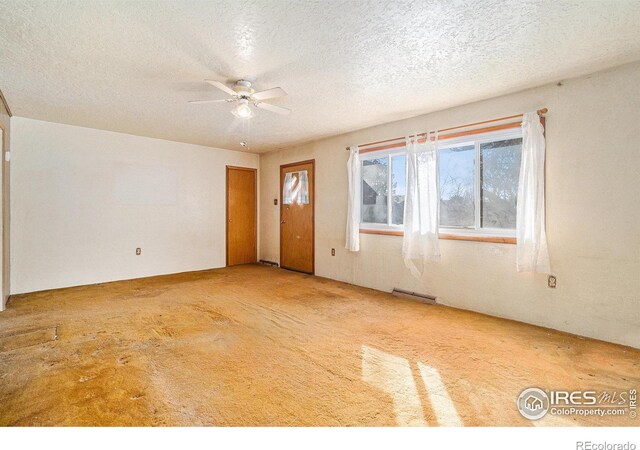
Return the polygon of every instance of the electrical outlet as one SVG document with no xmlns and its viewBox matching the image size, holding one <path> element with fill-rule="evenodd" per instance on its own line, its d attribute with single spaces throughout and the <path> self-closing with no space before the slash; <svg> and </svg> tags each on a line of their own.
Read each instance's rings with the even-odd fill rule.
<svg viewBox="0 0 640 450">
<path fill-rule="evenodd" d="M 556 288 L 557 284 L 557 280 L 555 276 L 551 275 L 549 275 L 548 280 L 548 287 L 551 288 Z"/>
<path fill-rule="evenodd" d="M 334 256 L 335 256 L 335 248 L 332 248 L 331 251 L 331 255 Z"/>
<path fill-rule="evenodd" d="M 274 199 L 273 203 L 275 204 L 273 205 L 278 205 L 278 199 Z"/>
<path fill-rule="evenodd" d="M 141 255 L 141 248 L 136 248 L 136 255 Z"/>
</svg>

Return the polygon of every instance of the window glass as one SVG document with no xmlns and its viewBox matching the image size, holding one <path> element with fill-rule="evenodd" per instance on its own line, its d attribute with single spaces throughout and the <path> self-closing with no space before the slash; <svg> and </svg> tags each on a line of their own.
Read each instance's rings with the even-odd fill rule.
<svg viewBox="0 0 640 450">
<path fill-rule="evenodd" d="M 309 204 L 309 193 L 308 172 L 304 170 L 297 172 L 288 172 L 286 173 L 283 185 L 283 191 L 282 202 L 284 205 L 297 204 L 301 205 L 305 204 Z"/>
<path fill-rule="evenodd" d="M 517 138 L 480 144 L 481 174 L 481 227 L 486 228 L 516 229 L 516 202 L 519 178 L 522 138 Z"/>
<path fill-rule="evenodd" d="M 473 227 L 475 223 L 474 189 L 475 169 L 475 145 L 466 145 L 457 147 L 442 149 L 439 152 L 440 209 L 440 225 L 446 227 Z"/>
<path fill-rule="evenodd" d="M 438 152 L 438 160 L 440 203 L 440 226 L 444 228 L 455 228 L 481 232 L 496 233 L 490 230 L 509 230 L 509 236 L 516 227 L 516 205 L 521 156 L 522 138 L 515 133 L 503 134 L 486 143 L 487 135 L 467 137 L 467 143 L 449 144 L 443 142 Z M 361 222 L 380 225 L 374 228 L 403 226 L 407 183 L 407 161 L 405 152 L 399 152 L 362 160 L 362 189 Z M 451 229 L 443 233 L 456 233 Z"/>
<path fill-rule="evenodd" d="M 369 223 L 374 223 L 387 224 L 387 206 L 388 184 L 388 158 L 381 158 L 377 159 L 365 160 L 362 163 L 362 222 Z"/>
<path fill-rule="evenodd" d="M 403 224 L 404 209 L 406 190 L 406 154 L 391 156 L 392 173 L 391 184 L 392 184 L 391 189 L 392 201 L 391 206 L 392 210 L 391 221 L 392 225 L 399 225 Z"/>
</svg>

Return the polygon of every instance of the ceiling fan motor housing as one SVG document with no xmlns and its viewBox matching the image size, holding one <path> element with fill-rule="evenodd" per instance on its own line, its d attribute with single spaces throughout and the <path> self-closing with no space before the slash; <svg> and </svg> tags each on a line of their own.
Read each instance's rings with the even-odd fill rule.
<svg viewBox="0 0 640 450">
<path fill-rule="evenodd" d="M 250 97 L 255 91 L 251 87 L 251 82 L 244 80 L 240 80 L 236 82 L 236 84 L 232 89 L 241 97 Z"/>
</svg>

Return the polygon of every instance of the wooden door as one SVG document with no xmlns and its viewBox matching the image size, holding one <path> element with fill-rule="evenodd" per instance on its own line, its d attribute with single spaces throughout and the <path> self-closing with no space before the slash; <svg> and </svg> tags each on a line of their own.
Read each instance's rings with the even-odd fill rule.
<svg viewBox="0 0 640 450">
<path fill-rule="evenodd" d="M 227 266 L 251 263 L 257 262 L 257 198 L 256 194 L 257 182 L 256 178 L 257 170 L 255 169 L 227 166 L 227 243 L 226 248 L 227 260 Z"/>
<path fill-rule="evenodd" d="M 315 196 L 314 187 L 315 183 L 314 160 L 280 166 L 280 265 L 284 268 L 312 274 L 314 273 L 314 214 Z M 283 203 L 283 191 L 285 178 L 289 172 L 294 180 L 305 170 L 308 178 L 308 200 L 293 199 L 290 204 Z"/>
</svg>

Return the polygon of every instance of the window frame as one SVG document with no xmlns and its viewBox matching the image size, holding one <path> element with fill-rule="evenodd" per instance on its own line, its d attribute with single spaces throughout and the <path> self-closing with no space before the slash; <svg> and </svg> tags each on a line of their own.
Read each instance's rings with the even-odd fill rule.
<svg viewBox="0 0 640 450">
<path fill-rule="evenodd" d="M 473 145 L 475 150 L 474 199 L 474 227 L 455 227 L 439 226 L 440 237 L 445 239 L 466 240 L 490 240 L 494 238 L 496 242 L 515 243 L 516 229 L 488 228 L 481 228 L 481 191 L 482 183 L 481 160 L 481 144 L 503 140 L 522 138 L 522 131 L 521 127 L 502 130 L 483 132 L 471 135 L 457 137 L 440 141 L 438 145 L 438 168 L 439 166 L 440 150 L 467 145 Z M 391 158 L 396 155 L 405 154 L 407 148 L 403 146 L 398 148 L 369 152 L 360 155 L 360 165 L 366 160 L 388 158 L 387 224 L 371 223 L 360 221 L 360 233 L 402 235 L 405 225 L 395 225 L 390 223 L 392 219 L 391 208 L 392 197 L 391 192 L 391 177 L 392 173 Z M 362 212 L 362 198 L 359 205 Z M 440 190 L 439 179 L 438 181 L 438 190 Z"/>
<path fill-rule="evenodd" d="M 391 186 L 393 169 L 392 168 L 392 157 L 398 155 L 402 155 L 406 154 L 406 147 L 403 147 L 366 153 L 366 154 L 360 156 L 360 163 L 362 167 L 363 161 L 387 158 L 388 167 L 387 180 L 387 224 L 364 222 L 362 220 L 363 200 L 363 196 L 361 196 L 360 203 L 360 212 L 361 214 L 360 229 L 387 231 L 404 231 L 404 225 L 392 224 L 392 203 Z M 361 188 L 362 193 L 362 175 L 360 178 Z M 407 173 L 407 168 L 405 163 L 405 178 Z"/>
</svg>

